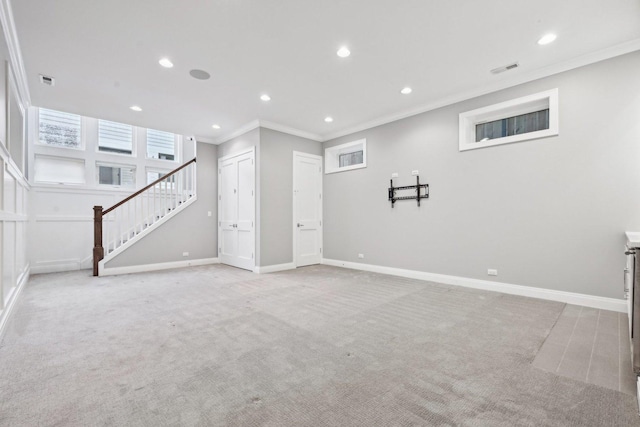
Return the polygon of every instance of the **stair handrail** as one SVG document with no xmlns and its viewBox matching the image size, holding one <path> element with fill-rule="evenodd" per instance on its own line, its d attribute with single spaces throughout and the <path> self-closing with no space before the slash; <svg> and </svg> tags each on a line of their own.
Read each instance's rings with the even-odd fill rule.
<svg viewBox="0 0 640 427">
<path fill-rule="evenodd" d="M 93 276 L 98 276 L 99 270 L 99 263 L 104 257 L 104 250 L 102 238 L 103 226 L 103 217 L 114 210 L 141 194 L 170 177 L 191 164 L 196 162 L 196 158 L 193 159 L 176 168 L 139 190 L 105 210 L 103 210 L 102 206 L 94 206 L 94 237 L 93 260 Z"/>
<path fill-rule="evenodd" d="M 177 168 L 169 172 L 143 188 L 137 191 L 131 195 L 107 209 L 103 211 L 103 216 L 109 213 L 118 207 L 122 205 L 145 191 L 168 178 L 189 165 L 196 162 L 196 158 L 193 159 L 184 164 Z"/>
</svg>

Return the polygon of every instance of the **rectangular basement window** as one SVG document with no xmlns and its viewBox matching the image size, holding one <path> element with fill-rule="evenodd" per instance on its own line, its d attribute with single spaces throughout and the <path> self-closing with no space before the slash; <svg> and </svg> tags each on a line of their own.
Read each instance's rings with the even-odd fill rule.
<svg viewBox="0 0 640 427">
<path fill-rule="evenodd" d="M 459 150 L 461 151 L 535 139 L 558 135 L 559 131 L 558 108 L 558 88 L 547 91 L 459 114 Z"/>
<path fill-rule="evenodd" d="M 355 141 L 331 147 L 325 149 L 325 172 L 326 174 L 350 170 L 362 168 L 366 168 L 366 139 L 363 139 Z"/>
<path fill-rule="evenodd" d="M 58 157 L 36 155 L 34 164 L 35 174 L 34 180 L 38 183 L 59 184 L 85 184 L 85 164 L 84 160 L 78 159 L 73 159 Z"/>
<path fill-rule="evenodd" d="M 126 166 L 103 164 L 97 164 L 98 182 L 101 185 L 107 185 L 131 188 L 135 187 L 135 167 L 130 166 Z"/>
</svg>

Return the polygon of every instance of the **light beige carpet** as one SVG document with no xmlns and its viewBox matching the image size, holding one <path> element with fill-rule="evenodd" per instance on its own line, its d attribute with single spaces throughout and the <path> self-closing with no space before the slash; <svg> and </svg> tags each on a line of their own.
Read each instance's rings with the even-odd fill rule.
<svg viewBox="0 0 640 427">
<path fill-rule="evenodd" d="M 436 425 L 499 426 L 626 426 L 640 424 L 633 396 L 559 376 L 532 367 L 531 362 L 563 309 L 563 304 L 318 265 L 277 274 L 257 275 L 221 265 L 116 277 L 92 278 L 89 271 L 34 276 L 25 288 L 0 347 L 0 425 L 7 426 L 193 426 L 403 426 Z"/>
</svg>

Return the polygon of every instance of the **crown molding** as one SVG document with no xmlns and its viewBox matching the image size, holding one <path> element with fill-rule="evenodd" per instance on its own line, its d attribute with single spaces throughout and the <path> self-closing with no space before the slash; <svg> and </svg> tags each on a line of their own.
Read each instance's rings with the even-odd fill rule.
<svg viewBox="0 0 640 427">
<path fill-rule="evenodd" d="M 521 75 L 473 90 L 461 93 L 410 109 L 382 117 L 335 132 L 322 135 L 323 141 L 327 141 L 386 124 L 426 112 L 501 90 L 570 70 L 636 51 L 640 49 L 640 37 L 633 40 L 598 51 L 580 56 L 545 67 L 537 69 Z"/>
<path fill-rule="evenodd" d="M 254 120 L 238 128 L 234 131 L 224 135 L 216 140 L 215 143 L 217 145 L 221 144 L 255 129 L 260 126 L 259 120 Z"/>
<path fill-rule="evenodd" d="M 18 96 L 22 105 L 25 109 L 31 106 L 30 92 L 28 87 L 26 73 L 17 36 L 10 0 L 0 0 L 0 22 L 2 25 L 4 35 L 8 48 L 9 56 L 9 60 L 17 89 Z"/>
<path fill-rule="evenodd" d="M 273 122 L 260 120 L 259 122 L 259 126 L 268 129 L 285 133 L 292 135 L 297 136 L 315 141 L 322 142 L 324 141 L 324 138 L 320 135 L 305 131 L 294 128 L 284 125 Z"/>
<path fill-rule="evenodd" d="M 217 144 L 216 140 L 214 138 L 198 136 L 196 136 L 198 135 L 194 136 L 195 140 L 198 142 L 213 144 Z"/>
</svg>

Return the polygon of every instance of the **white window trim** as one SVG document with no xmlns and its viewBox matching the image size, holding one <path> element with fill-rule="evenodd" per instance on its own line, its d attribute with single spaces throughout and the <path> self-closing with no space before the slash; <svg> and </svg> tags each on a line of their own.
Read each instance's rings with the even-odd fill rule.
<svg viewBox="0 0 640 427">
<path fill-rule="evenodd" d="M 325 149 L 325 174 L 328 174 L 358 169 L 367 167 L 367 161 L 366 138 L 335 146 Z M 363 154 L 363 163 L 359 164 L 342 167 L 339 166 L 339 156 L 342 154 L 358 151 L 359 148 L 362 148 Z"/>
<path fill-rule="evenodd" d="M 97 155 L 105 155 L 109 156 L 111 155 L 119 157 L 132 158 L 137 158 L 137 142 L 138 132 L 136 132 L 136 126 L 130 125 L 123 123 L 100 119 L 96 119 L 96 130 L 97 130 L 95 151 Z M 132 132 L 132 154 L 112 152 L 104 150 L 100 150 L 101 146 L 100 147 L 99 131 L 100 121 L 104 121 L 122 124 L 126 125 L 131 126 Z"/>
<path fill-rule="evenodd" d="M 69 150 L 78 151 L 85 151 L 86 147 L 86 131 L 87 127 L 86 122 L 87 118 L 83 116 L 76 114 L 81 118 L 80 125 L 80 143 L 78 147 L 66 147 L 42 143 L 40 137 L 40 108 L 36 108 L 35 121 L 35 146 L 44 147 L 50 148 L 56 150 L 61 150 L 65 151 Z M 54 111 L 60 111 L 58 110 L 51 110 Z M 74 112 L 69 114 L 75 114 Z"/>
<path fill-rule="evenodd" d="M 136 165 L 128 164 L 122 164 L 107 162 L 99 161 L 95 161 L 95 182 L 97 187 L 105 187 L 121 189 L 133 189 L 137 188 L 137 169 Z M 101 184 L 99 181 L 99 167 L 124 168 L 129 168 L 133 170 L 134 181 L 133 186 L 120 185 L 110 184 Z"/>
<path fill-rule="evenodd" d="M 550 90 L 523 97 L 465 112 L 459 114 L 459 151 L 463 151 L 548 137 L 559 135 L 559 99 L 558 88 Z M 476 142 L 476 124 L 492 121 L 549 108 L 549 129 L 515 135 L 484 141 Z"/>
</svg>

